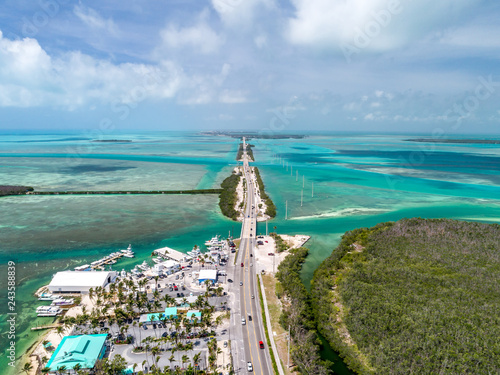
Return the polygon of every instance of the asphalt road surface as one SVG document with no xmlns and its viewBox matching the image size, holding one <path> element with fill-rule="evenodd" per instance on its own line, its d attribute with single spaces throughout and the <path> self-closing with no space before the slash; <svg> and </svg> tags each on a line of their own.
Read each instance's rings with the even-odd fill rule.
<svg viewBox="0 0 500 375">
<path fill-rule="evenodd" d="M 273 374 L 272 366 L 266 341 L 260 306 L 258 287 L 253 252 L 256 242 L 257 225 L 255 208 L 256 194 L 255 178 L 248 165 L 248 155 L 244 151 L 244 170 L 247 188 L 246 205 L 244 219 L 242 226 L 241 239 L 234 274 L 234 283 L 232 288 L 236 296 L 235 304 L 236 308 L 233 313 L 232 323 L 235 335 L 232 346 L 235 373 L 242 374 L 248 372 L 248 362 L 251 363 L 255 374 L 269 375 Z M 260 340 L 265 344 L 262 350 L 259 345 Z M 245 151 L 245 138 L 243 141 Z M 244 325 L 242 319 L 246 319 Z"/>
</svg>

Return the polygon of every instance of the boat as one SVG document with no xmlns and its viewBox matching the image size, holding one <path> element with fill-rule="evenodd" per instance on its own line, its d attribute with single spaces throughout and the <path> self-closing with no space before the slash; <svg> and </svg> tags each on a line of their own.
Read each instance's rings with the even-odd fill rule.
<svg viewBox="0 0 500 375">
<path fill-rule="evenodd" d="M 67 299 L 59 298 L 53 300 L 51 306 L 67 306 L 72 305 L 74 304 L 74 300 L 73 298 Z"/>
<path fill-rule="evenodd" d="M 205 242 L 206 247 L 207 246 L 218 245 L 220 243 L 219 236 L 215 236 L 210 240 Z"/>
<path fill-rule="evenodd" d="M 132 252 L 132 247 L 130 243 L 127 249 L 119 250 L 123 253 L 124 252 Z"/>
<path fill-rule="evenodd" d="M 37 316 L 42 317 L 49 317 L 56 316 L 62 313 L 63 310 L 61 308 L 54 306 L 39 306 L 36 310 Z"/>
<path fill-rule="evenodd" d="M 137 268 L 144 270 L 144 271 L 150 268 L 147 262 L 145 260 L 142 264 L 137 266 Z"/>
<path fill-rule="evenodd" d="M 132 258 L 136 257 L 135 256 L 133 251 L 124 251 L 122 250 L 123 253 L 121 254 L 125 257 Z"/>
<path fill-rule="evenodd" d="M 38 299 L 38 300 L 43 301 L 51 301 L 57 298 L 57 297 L 49 293 L 42 293 Z"/>
<path fill-rule="evenodd" d="M 79 266 L 74 268 L 75 271 L 85 271 L 89 269 L 90 267 L 91 266 L 87 264 L 85 265 Z"/>
</svg>

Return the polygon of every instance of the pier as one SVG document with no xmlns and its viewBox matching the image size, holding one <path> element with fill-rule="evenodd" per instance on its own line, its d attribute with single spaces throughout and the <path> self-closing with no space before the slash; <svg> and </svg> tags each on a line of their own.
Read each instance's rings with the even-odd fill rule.
<svg viewBox="0 0 500 375">
<path fill-rule="evenodd" d="M 44 192 L 40 191 L 30 191 L 20 195 L 148 195 L 181 194 L 220 194 L 223 189 L 196 189 L 194 190 L 162 190 L 140 191 L 127 190 L 123 191 L 48 191 Z"/>
</svg>

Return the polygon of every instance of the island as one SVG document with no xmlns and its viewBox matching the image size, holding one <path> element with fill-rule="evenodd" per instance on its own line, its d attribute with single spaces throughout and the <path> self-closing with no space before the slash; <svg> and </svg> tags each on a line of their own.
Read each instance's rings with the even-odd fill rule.
<svg viewBox="0 0 500 375">
<path fill-rule="evenodd" d="M 0 185 L 0 197 L 2 196 L 19 195 L 26 194 L 34 190 L 33 187 L 25 186 L 5 185 Z"/>
<path fill-rule="evenodd" d="M 500 225 L 442 219 L 429 219 L 414 218 L 379 224 L 371 228 L 362 228 L 345 233 L 340 244 L 316 271 L 312 281 L 311 294 L 319 331 L 340 354 L 349 367 L 358 374 L 408 374 L 412 373 L 439 374 L 481 374 L 496 373 L 500 367 L 498 352 L 500 332 L 500 256 Z"/>
<path fill-rule="evenodd" d="M 415 139 L 407 139 L 403 141 L 413 142 L 436 143 L 462 144 L 500 144 L 500 140 L 488 139 L 449 139 L 429 138 L 419 138 Z"/>
</svg>

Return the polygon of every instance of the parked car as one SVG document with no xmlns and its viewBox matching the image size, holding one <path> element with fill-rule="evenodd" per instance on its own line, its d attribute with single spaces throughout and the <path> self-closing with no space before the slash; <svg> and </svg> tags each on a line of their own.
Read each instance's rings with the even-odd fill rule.
<svg viewBox="0 0 500 375">
<path fill-rule="evenodd" d="M 268 253 L 268 256 L 273 256 L 276 254 L 272 253 Z"/>
</svg>

